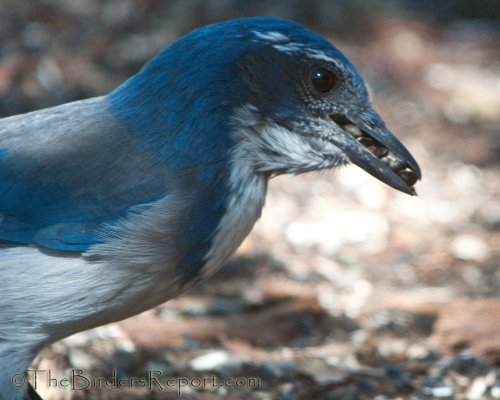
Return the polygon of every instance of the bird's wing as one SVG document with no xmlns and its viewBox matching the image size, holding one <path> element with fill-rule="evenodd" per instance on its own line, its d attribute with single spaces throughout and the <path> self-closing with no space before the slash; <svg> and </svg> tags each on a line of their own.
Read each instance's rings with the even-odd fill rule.
<svg viewBox="0 0 500 400">
<path fill-rule="evenodd" d="M 134 141 L 133 137 L 109 114 L 106 97 L 100 97 L 0 120 L 0 240 L 28 244 L 35 244 L 53 249 L 76 251 L 84 251 L 91 245 L 99 242 L 97 232 L 103 224 L 115 221 L 124 216 L 131 207 L 157 200 L 168 193 L 172 178 L 165 167 Z"/>
</svg>

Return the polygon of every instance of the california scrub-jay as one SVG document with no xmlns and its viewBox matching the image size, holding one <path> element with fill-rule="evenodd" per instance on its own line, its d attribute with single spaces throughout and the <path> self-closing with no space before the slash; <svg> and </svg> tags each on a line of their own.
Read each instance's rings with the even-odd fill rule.
<svg viewBox="0 0 500 400">
<path fill-rule="evenodd" d="M 133 316 L 173 298 L 197 282 L 215 273 L 246 237 L 261 214 L 269 178 L 282 174 L 296 174 L 354 163 L 384 183 L 407 194 L 415 194 L 412 187 L 422 174 L 410 153 L 387 128 L 371 106 L 363 80 L 345 56 L 323 38 L 292 22 L 266 17 L 233 20 L 203 27 L 176 41 L 110 94 L 0 120 L 0 397 L 4 400 L 23 399 L 27 388 L 13 386 L 12 377 L 25 371 L 40 349 L 74 333 Z"/>
</svg>

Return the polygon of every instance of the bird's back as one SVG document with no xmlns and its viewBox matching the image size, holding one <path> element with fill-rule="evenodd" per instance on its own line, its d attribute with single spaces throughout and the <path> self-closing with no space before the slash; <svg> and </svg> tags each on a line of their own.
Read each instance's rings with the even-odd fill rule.
<svg viewBox="0 0 500 400">
<path fill-rule="evenodd" d="M 104 96 L 0 120 L 0 240 L 26 244 L 35 244 L 52 249 L 82 251 L 99 241 L 96 232 L 102 224 L 113 221 L 125 215 L 129 207 L 157 200 L 167 194 L 170 177 L 166 168 L 157 164 L 134 141 L 127 129 L 116 122 L 108 110 L 108 101 Z"/>
</svg>

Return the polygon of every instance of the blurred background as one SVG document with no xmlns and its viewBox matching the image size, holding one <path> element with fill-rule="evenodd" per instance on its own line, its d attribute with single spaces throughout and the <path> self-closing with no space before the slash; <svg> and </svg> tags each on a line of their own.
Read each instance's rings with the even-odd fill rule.
<svg viewBox="0 0 500 400">
<path fill-rule="evenodd" d="M 206 24 L 244 16 L 268 15 L 294 20 L 323 35 L 349 57 L 368 84 L 375 108 L 418 161 L 424 178 L 416 187 L 419 197 L 409 197 L 383 185 L 356 167 L 294 177 L 280 177 L 271 181 L 264 214 L 232 260 L 215 277 L 180 297 L 140 316 L 73 336 L 51 346 L 31 367 L 52 372 L 52 377 L 63 379 L 79 368 L 90 377 L 144 377 L 151 371 L 162 371 L 162 377 L 188 378 L 218 377 L 220 384 L 201 386 L 193 381 L 178 394 L 177 388 L 111 387 L 101 384 L 84 391 L 43 385 L 38 390 L 45 399 L 414 399 L 439 398 L 481 399 L 500 398 L 500 167 L 500 2 L 496 0 L 257 0 L 0 0 L 0 117 L 4 117 L 80 99 L 106 94 L 140 69 L 142 65 L 178 37 Z M 258 378 L 258 385 L 252 388 L 249 377 Z M 232 387 L 221 382 L 234 377 Z M 233 383 L 241 377 L 240 388 Z"/>
</svg>

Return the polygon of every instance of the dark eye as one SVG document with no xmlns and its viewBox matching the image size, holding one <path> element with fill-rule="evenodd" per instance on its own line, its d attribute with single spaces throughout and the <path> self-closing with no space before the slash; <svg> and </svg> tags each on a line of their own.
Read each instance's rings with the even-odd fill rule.
<svg viewBox="0 0 500 400">
<path fill-rule="evenodd" d="M 313 86 L 315 90 L 321 93 L 325 93 L 330 91 L 334 87 L 336 82 L 336 78 L 335 74 L 331 71 L 325 68 L 320 67 L 313 70 L 310 77 Z"/>
</svg>

